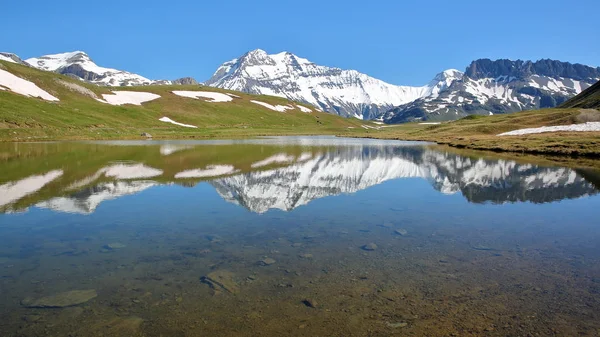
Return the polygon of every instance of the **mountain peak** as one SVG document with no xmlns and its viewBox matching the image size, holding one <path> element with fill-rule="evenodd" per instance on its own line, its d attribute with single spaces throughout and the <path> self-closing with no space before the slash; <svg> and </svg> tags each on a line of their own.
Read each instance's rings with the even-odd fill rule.
<svg viewBox="0 0 600 337">
<path fill-rule="evenodd" d="M 252 50 L 246 53 L 246 54 L 250 54 L 254 55 L 255 54 L 265 55 L 268 53 L 262 49 L 258 48 L 253 50 Z"/>
<path fill-rule="evenodd" d="M 259 49 L 248 52 L 237 59 L 222 64 L 213 75 L 205 84 L 216 87 L 233 90 L 243 91 L 255 94 L 263 94 L 279 96 L 313 105 L 325 111 L 344 116 L 365 119 L 374 119 L 395 106 L 406 103 L 430 94 L 432 88 L 428 85 L 418 87 L 398 86 L 390 84 L 353 70 L 346 70 L 318 65 L 308 60 L 286 51 L 275 54 L 267 54 L 264 50 Z"/>
<path fill-rule="evenodd" d="M 139 75 L 120 70 L 98 66 L 89 56 L 86 52 L 78 51 L 46 55 L 35 58 L 30 58 L 24 61 L 31 66 L 43 70 L 57 72 L 61 74 L 70 75 L 92 83 L 111 86 L 123 86 L 157 84 L 170 84 L 170 81 L 153 81 Z"/>
<path fill-rule="evenodd" d="M 88 62 L 95 65 L 91 59 L 88 54 L 82 51 L 74 51 L 72 52 L 44 55 L 37 58 L 30 58 L 24 61 L 32 66 L 44 70 L 51 71 L 55 71 L 67 64 L 74 63 L 81 63 Z"/>
<path fill-rule="evenodd" d="M 464 73 L 456 69 L 447 69 L 440 73 L 439 73 L 434 77 L 434 81 L 438 82 L 441 81 L 461 79 L 464 75 Z"/>
</svg>

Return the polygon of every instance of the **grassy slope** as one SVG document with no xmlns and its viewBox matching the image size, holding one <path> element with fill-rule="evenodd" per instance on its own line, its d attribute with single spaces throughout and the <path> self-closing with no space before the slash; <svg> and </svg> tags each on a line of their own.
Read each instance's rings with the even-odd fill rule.
<svg viewBox="0 0 600 337">
<path fill-rule="evenodd" d="M 192 86 L 156 86 L 109 88 L 86 84 L 68 77 L 11 63 L 0 61 L 0 66 L 11 73 L 31 81 L 58 98 L 61 102 L 49 102 L 16 94 L 8 91 L 0 91 L 0 140 L 29 140 L 111 138 L 139 138 L 140 132 L 150 132 L 154 137 L 165 138 L 187 138 L 234 137 L 271 134 L 335 134 L 348 127 L 360 126 L 360 121 L 338 117 L 330 114 L 315 112 L 308 114 L 302 112 L 298 109 L 282 113 L 270 110 L 249 101 L 253 99 L 273 104 L 290 104 L 288 100 L 276 97 L 253 95 L 235 92 L 240 98 L 234 98 L 233 102 L 213 103 L 182 97 L 172 94 L 172 90 L 197 90 L 227 92 L 216 88 Z M 58 83 L 57 79 L 75 83 L 91 90 L 99 96 L 112 90 L 125 90 L 151 92 L 161 95 L 159 99 L 145 103 L 141 106 L 128 105 L 124 106 L 114 106 L 96 101 L 92 98 L 71 90 Z M 198 129 L 182 127 L 158 121 L 164 115 L 178 122 L 195 125 Z"/>
<path fill-rule="evenodd" d="M 524 136 L 509 136 L 497 137 L 499 133 L 523 128 L 570 124 L 593 120 L 600 120 L 600 112 L 576 109 L 544 109 L 546 110 L 529 111 L 510 114 L 487 116 L 471 116 L 452 122 L 435 125 L 422 125 L 413 123 L 387 127 L 378 130 L 360 131 L 347 134 L 362 137 L 432 141 L 457 147 L 483 150 L 554 154 L 562 154 L 596 156 L 600 156 L 600 132 L 574 132 L 533 134 Z"/>
</svg>

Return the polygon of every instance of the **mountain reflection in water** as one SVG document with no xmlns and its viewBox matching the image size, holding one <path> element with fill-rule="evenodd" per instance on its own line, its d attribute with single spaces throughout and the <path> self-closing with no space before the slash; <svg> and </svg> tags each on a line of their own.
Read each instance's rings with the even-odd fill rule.
<svg viewBox="0 0 600 337">
<path fill-rule="evenodd" d="M 196 167 L 190 157 L 209 150 L 220 153 L 223 148 L 239 146 L 222 144 L 215 145 L 169 144 L 159 146 L 129 146 L 136 152 L 154 152 L 159 161 L 153 159 L 150 163 L 133 159 L 134 155 L 120 156 L 104 163 L 82 179 L 70 180 L 67 171 L 79 169 L 73 163 L 63 162 L 60 169 L 51 170 L 0 184 L 0 207 L 6 211 L 19 211 L 31 206 L 63 212 L 86 214 L 91 213 L 104 201 L 138 193 L 158 185 L 179 184 L 192 187 L 204 180 L 213 186 L 222 198 L 257 213 L 264 213 L 271 209 L 289 211 L 323 197 L 354 193 L 393 179 L 410 178 L 425 179 L 438 191 L 444 194 L 461 193 L 469 202 L 478 203 L 532 202 L 543 203 L 595 194 L 599 190 L 576 170 L 562 167 L 548 167 L 502 159 L 488 159 L 465 156 L 411 143 L 387 142 L 367 142 L 341 140 L 337 143 L 329 139 L 325 141 L 301 141 L 301 147 L 287 147 L 277 143 L 258 144 L 251 148 L 257 155 L 241 165 L 234 156 L 228 157 L 217 155 L 213 158 L 204 158 Z M 109 153 L 116 148 L 128 146 L 114 146 L 95 144 L 95 148 Z M 31 200 L 15 207 L 15 203 L 23 199 Z M 265 148 L 271 149 L 265 155 Z"/>
</svg>

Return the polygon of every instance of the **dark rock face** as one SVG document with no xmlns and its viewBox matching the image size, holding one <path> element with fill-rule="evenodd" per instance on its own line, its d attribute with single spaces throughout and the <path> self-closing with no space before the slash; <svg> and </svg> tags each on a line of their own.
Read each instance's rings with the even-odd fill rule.
<svg viewBox="0 0 600 337">
<path fill-rule="evenodd" d="M 568 62 L 563 62 L 555 60 L 545 59 L 534 62 L 518 60 L 515 61 L 503 59 L 493 61 L 489 59 L 479 59 L 471 63 L 467 68 L 465 75 L 472 79 L 493 78 L 504 76 L 522 78 L 534 75 L 544 76 L 554 78 L 562 77 L 582 81 L 593 81 L 600 77 L 600 68 L 595 68 L 579 64 L 572 64 Z"/>
<path fill-rule="evenodd" d="M 71 64 L 71 65 L 59 69 L 58 72 L 61 74 L 73 76 L 90 82 L 101 78 L 99 74 L 87 71 L 79 64 Z"/>
<path fill-rule="evenodd" d="M 422 98 L 394 108 L 384 114 L 383 118 L 385 123 L 399 123 L 421 121 L 442 121 L 458 119 L 472 114 L 485 115 L 508 113 L 526 110 L 556 107 L 564 103 L 600 79 L 600 69 L 579 64 L 574 64 L 552 60 L 522 61 L 480 59 L 472 62 L 466 70 L 462 79 L 454 82 L 435 97 L 431 96 Z"/>
<path fill-rule="evenodd" d="M 172 81 L 173 84 L 178 85 L 198 85 L 199 83 L 194 78 L 190 77 L 184 77 Z"/>
</svg>

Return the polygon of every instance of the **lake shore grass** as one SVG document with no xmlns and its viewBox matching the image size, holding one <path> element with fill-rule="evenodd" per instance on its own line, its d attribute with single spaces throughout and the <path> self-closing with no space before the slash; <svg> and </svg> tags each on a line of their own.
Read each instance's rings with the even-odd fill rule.
<svg viewBox="0 0 600 337">
<path fill-rule="evenodd" d="M 547 126 L 576 124 L 592 121 L 600 121 L 600 112 L 596 110 L 584 109 L 546 109 L 493 116 L 470 116 L 460 120 L 433 125 L 413 123 L 394 126 L 388 126 L 366 130 L 359 134 L 348 134 L 348 136 L 387 139 L 417 140 L 434 142 L 458 148 L 489 151 L 568 156 L 591 157 L 600 157 L 600 132 L 559 132 L 543 133 L 515 136 L 497 136 L 501 133 L 514 130 Z"/>
</svg>

